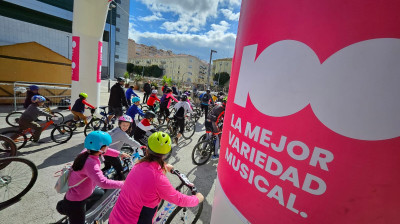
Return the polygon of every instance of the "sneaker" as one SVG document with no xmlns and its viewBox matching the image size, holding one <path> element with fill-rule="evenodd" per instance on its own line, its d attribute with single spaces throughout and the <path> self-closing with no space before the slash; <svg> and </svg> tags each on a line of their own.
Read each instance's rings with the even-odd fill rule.
<svg viewBox="0 0 400 224">
<path fill-rule="evenodd" d="M 219 155 L 213 155 L 212 158 L 212 160 L 216 160 L 219 159 Z"/>
</svg>

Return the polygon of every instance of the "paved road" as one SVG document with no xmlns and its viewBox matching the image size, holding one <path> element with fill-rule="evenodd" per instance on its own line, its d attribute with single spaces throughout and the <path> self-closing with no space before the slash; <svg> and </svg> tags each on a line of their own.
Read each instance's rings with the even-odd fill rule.
<svg viewBox="0 0 400 224">
<path fill-rule="evenodd" d="M 0 223 L 8 224 L 21 223 L 41 224 L 54 222 L 62 218 L 55 209 L 56 203 L 63 198 L 63 195 L 57 193 L 53 188 L 57 178 L 53 177 L 55 172 L 61 169 L 67 163 L 72 162 L 75 157 L 83 148 L 84 137 L 83 128 L 80 128 L 73 136 L 69 142 L 64 144 L 57 144 L 50 140 L 50 131 L 44 131 L 42 134 L 42 139 L 47 142 L 37 146 L 30 146 L 29 144 L 18 152 L 18 156 L 32 160 L 38 168 L 39 174 L 37 181 L 32 189 L 18 202 L 0 211 Z M 175 168 L 188 175 L 189 179 L 193 181 L 199 190 L 205 197 L 204 207 L 203 212 L 198 223 L 209 223 L 211 218 L 211 212 L 217 174 L 216 169 L 217 165 L 217 161 L 210 161 L 205 165 L 198 167 L 191 163 L 191 152 L 199 137 L 205 132 L 204 125 L 204 118 L 201 118 L 198 123 L 195 134 L 191 140 L 181 140 L 177 146 L 173 144 L 173 148 L 174 152 L 169 161 Z M 109 95 L 106 88 L 106 83 L 102 83 L 101 96 L 101 101 L 102 105 L 107 105 Z M 4 106 L 0 110 L 0 132 L 6 130 L 7 126 L 5 119 Z M 178 183 L 178 179 L 169 174 L 169 178 L 176 187 Z M 61 111 L 67 117 L 71 116 L 68 111 Z M 139 91 L 139 95 L 143 94 Z"/>
</svg>

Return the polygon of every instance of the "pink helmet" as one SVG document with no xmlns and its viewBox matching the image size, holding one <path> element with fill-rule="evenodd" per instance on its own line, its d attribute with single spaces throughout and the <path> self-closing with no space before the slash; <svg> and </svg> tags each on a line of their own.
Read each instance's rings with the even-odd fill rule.
<svg viewBox="0 0 400 224">
<path fill-rule="evenodd" d="M 133 119 L 128 115 L 122 115 L 124 116 L 120 116 L 118 120 L 120 121 L 118 122 L 127 122 L 132 123 L 133 121 Z"/>
</svg>

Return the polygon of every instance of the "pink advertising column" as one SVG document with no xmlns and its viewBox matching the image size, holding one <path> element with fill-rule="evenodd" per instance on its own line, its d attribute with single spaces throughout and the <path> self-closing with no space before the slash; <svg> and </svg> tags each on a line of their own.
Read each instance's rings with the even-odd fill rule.
<svg viewBox="0 0 400 224">
<path fill-rule="evenodd" d="M 102 49 L 102 39 L 109 2 L 108 0 L 80 0 L 74 2 L 73 24 L 72 51 L 72 99 L 71 103 L 73 104 L 78 97 L 80 92 L 85 92 L 89 95 L 87 101 L 98 108 L 100 101 L 100 93 Z"/>
<path fill-rule="evenodd" d="M 310 0 L 306 1 L 290 0 L 256 0 L 243 1 L 242 5 L 235 51 L 218 168 L 218 182 L 215 194 L 211 223 L 400 223 L 399 209 L 400 195 L 400 31 L 400 1 L 394 0 Z"/>
</svg>

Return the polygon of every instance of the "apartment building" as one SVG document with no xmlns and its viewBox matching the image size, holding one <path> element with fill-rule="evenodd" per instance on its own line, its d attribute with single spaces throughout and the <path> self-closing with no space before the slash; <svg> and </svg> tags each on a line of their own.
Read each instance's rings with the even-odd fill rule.
<svg viewBox="0 0 400 224">
<path fill-rule="evenodd" d="M 202 61 L 196 57 L 189 55 L 176 55 L 168 56 L 155 55 L 153 56 L 146 56 L 130 58 L 129 61 L 135 65 L 144 66 L 158 65 L 163 71 L 164 75 L 171 78 L 175 82 L 180 82 L 190 84 L 205 84 L 207 81 L 207 77 L 208 65 L 206 62 Z"/>
<path fill-rule="evenodd" d="M 135 40 L 129 39 L 128 42 L 128 55 L 129 59 L 135 58 L 137 57 L 154 56 L 158 55 L 159 56 L 171 56 L 176 55 L 170 50 L 157 49 L 155 46 L 148 46 L 143 44 L 139 44 L 134 41 Z"/>
<path fill-rule="evenodd" d="M 72 38 L 73 0 L 2 0 L 0 3 L 0 46 L 31 42 L 36 42 L 69 59 L 72 57 Z M 116 0 L 110 4 L 114 4 L 108 12 L 107 19 L 103 35 L 102 78 L 108 78 L 109 72 L 113 79 L 114 75 L 121 76 L 126 70 L 126 64 L 128 61 L 128 38 L 129 16 L 121 8 L 129 12 L 129 0 Z"/>
<path fill-rule="evenodd" d="M 212 69 L 212 74 L 214 75 L 218 73 L 224 72 L 228 72 L 226 73 L 231 74 L 232 62 L 232 58 L 222 58 L 224 59 L 219 59 L 213 60 Z"/>
</svg>

